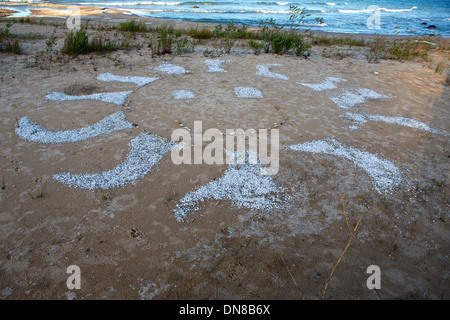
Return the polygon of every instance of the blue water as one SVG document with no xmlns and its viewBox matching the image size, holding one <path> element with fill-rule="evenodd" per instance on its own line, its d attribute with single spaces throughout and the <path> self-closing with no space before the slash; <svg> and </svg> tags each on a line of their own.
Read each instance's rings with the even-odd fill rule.
<svg viewBox="0 0 450 320">
<path fill-rule="evenodd" d="M 187 20 L 203 22 L 219 22 L 225 24 L 233 20 L 236 24 L 245 24 L 251 26 L 258 25 L 260 21 L 269 18 L 273 18 L 280 23 L 287 24 L 290 14 L 289 5 L 295 5 L 301 8 L 305 8 L 312 15 L 308 18 L 311 22 L 305 27 L 315 30 L 346 33 L 410 34 L 432 34 L 450 37 L 450 0 L 419 0 L 413 1 L 363 0 L 281 1 L 271 1 L 253 0 L 241 1 L 237 0 L 199 1 L 180 0 L 158 1 L 118 0 L 52 0 L 51 3 L 65 3 L 89 5 L 105 7 L 117 7 L 123 9 L 128 8 L 131 15 Z M 379 10 L 379 30 L 367 27 L 367 19 L 374 15 L 375 11 L 367 9 L 371 6 L 377 6 Z M 324 18 L 324 24 L 319 24 L 313 20 L 317 17 Z M 430 25 L 435 25 L 437 29 L 426 29 Z"/>
</svg>

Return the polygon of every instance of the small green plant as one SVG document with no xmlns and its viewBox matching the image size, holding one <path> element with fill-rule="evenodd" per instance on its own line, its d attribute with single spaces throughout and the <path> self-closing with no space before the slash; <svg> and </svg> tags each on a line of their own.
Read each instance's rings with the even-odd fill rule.
<svg viewBox="0 0 450 320">
<path fill-rule="evenodd" d="M 213 30 L 213 35 L 216 39 L 214 46 L 216 51 L 223 51 L 223 53 L 229 54 L 235 43 L 237 38 L 243 38 L 247 37 L 246 34 L 246 26 L 239 27 L 235 26 L 233 22 L 229 22 L 225 29 L 221 24 L 216 26 L 214 32 Z"/>
<path fill-rule="evenodd" d="M 409 60 L 411 54 L 410 50 L 412 45 L 412 42 L 408 41 L 400 41 L 396 39 L 393 42 L 387 51 L 387 57 L 394 60 Z"/>
<path fill-rule="evenodd" d="M 173 50 L 174 38 L 174 36 L 170 35 L 168 29 L 164 28 L 160 30 L 159 36 L 155 39 L 153 41 L 151 45 L 152 51 L 152 55 L 158 55 L 171 54 Z"/>
<path fill-rule="evenodd" d="M 342 37 L 344 38 L 334 36 L 330 37 L 326 34 L 325 35 L 317 36 L 313 36 L 312 39 L 312 44 L 317 45 L 329 46 L 336 45 L 344 46 L 345 45 L 352 47 L 353 46 L 357 46 L 362 47 L 367 45 L 367 41 L 363 39 L 364 38 L 358 39 L 351 37 Z"/>
<path fill-rule="evenodd" d="M 294 44 L 294 39 L 290 33 L 286 32 L 278 33 L 273 37 L 271 45 L 273 53 L 280 55 L 284 54 L 290 51 Z"/>
<path fill-rule="evenodd" d="M 271 18 L 267 18 L 269 19 L 261 20 L 260 23 L 261 31 L 262 33 L 263 49 L 265 53 L 270 53 L 272 49 L 272 45 L 273 41 L 277 34 L 279 34 L 284 27 L 284 26 L 277 24 L 275 19 Z"/>
<path fill-rule="evenodd" d="M 258 36 L 252 33 L 247 30 L 248 29 L 244 24 L 240 27 L 235 25 L 233 21 L 230 21 L 225 28 L 221 24 L 217 25 L 213 31 L 213 37 L 218 38 L 223 38 L 228 37 L 226 38 L 241 39 L 251 39 L 258 38 Z"/>
<path fill-rule="evenodd" d="M 49 52 L 51 51 L 56 42 L 56 38 L 57 39 L 55 35 L 52 35 L 46 42 L 46 51 Z"/>
<path fill-rule="evenodd" d="M 4 46 L 0 46 L 0 51 L 16 54 L 21 54 L 21 49 L 20 44 L 18 40 L 7 40 Z"/>
<path fill-rule="evenodd" d="M 132 34 L 131 33 L 127 35 L 124 35 L 122 40 L 121 47 L 123 49 L 127 51 L 130 49 L 130 46 Z"/>
<path fill-rule="evenodd" d="M 181 38 L 176 38 L 176 41 L 175 52 L 177 55 L 189 53 L 194 52 L 195 48 L 195 43 L 194 41 L 190 41 L 187 37 L 183 36 L 179 37 Z"/>
<path fill-rule="evenodd" d="M 377 36 L 369 45 L 369 50 L 367 54 L 366 53 L 366 57 L 369 63 L 377 62 L 385 57 L 385 55 L 387 48 L 387 39 L 384 37 Z"/>
<path fill-rule="evenodd" d="M 230 54 L 231 50 L 233 47 L 236 41 L 235 39 L 228 37 L 224 37 L 226 38 L 222 38 L 219 42 L 219 46 L 226 54 Z"/>
<path fill-rule="evenodd" d="M 141 21 L 130 20 L 128 21 L 117 24 L 117 30 L 124 32 L 143 32 L 147 31 L 147 27 L 145 23 Z"/>
<path fill-rule="evenodd" d="M 442 74 L 445 69 L 445 63 L 441 61 L 442 62 L 438 62 L 435 69 L 435 73 L 438 73 L 442 75 Z"/>
<path fill-rule="evenodd" d="M 376 62 L 380 59 L 386 59 L 403 61 L 414 60 L 428 61 L 430 60 L 428 55 L 434 44 L 428 41 L 418 38 L 400 39 L 396 38 L 390 42 L 384 37 L 377 37 L 375 40 L 368 44 L 369 50 L 366 56 L 369 62 Z"/>
<path fill-rule="evenodd" d="M 117 49 L 117 45 L 112 41 L 108 41 L 104 40 L 102 36 L 95 36 L 89 43 L 89 51 L 92 52 L 103 53 L 107 52 L 111 52 Z"/>
<path fill-rule="evenodd" d="M 262 48 L 265 53 L 272 53 L 280 55 L 285 54 L 294 54 L 298 56 L 309 56 L 309 52 L 310 44 L 306 43 L 304 35 L 292 30 L 295 25 L 291 27 L 291 30 L 284 30 L 284 26 L 278 23 L 272 18 L 260 21 L 260 26 L 262 30 Z"/>
<path fill-rule="evenodd" d="M 16 54 L 20 54 L 21 50 L 20 45 L 18 39 L 12 40 L 14 39 L 9 39 L 11 38 L 11 34 L 9 29 L 12 24 L 11 22 L 8 22 L 4 30 L 0 30 L 0 52 L 6 52 Z"/>
<path fill-rule="evenodd" d="M 352 49 L 348 48 L 333 48 L 327 51 L 325 47 L 322 53 L 322 56 L 327 58 L 331 58 L 339 60 L 341 60 L 345 58 L 352 57 L 354 56 L 354 53 Z"/>
<path fill-rule="evenodd" d="M 206 28 L 199 29 L 197 28 L 192 28 L 188 31 L 188 35 L 193 38 L 202 40 L 205 39 L 209 39 L 213 38 L 214 35 L 212 31 Z"/>
<path fill-rule="evenodd" d="M 248 45 L 253 51 L 255 55 L 259 55 L 261 52 L 263 48 L 263 43 L 252 39 L 248 41 Z"/>
<path fill-rule="evenodd" d="M 222 56 L 224 54 L 223 50 L 221 50 L 216 48 L 212 50 L 208 49 L 206 49 L 203 51 L 203 55 L 204 57 L 215 58 Z"/>
<path fill-rule="evenodd" d="M 62 51 L 63 53 L 71 55 L 84 54 L 89 52 L 89 45 L 88 36 L 85 31 L 83 26 L 82 28 L 74 33 L 73 30 L 66 37 Z"/>
</svg>

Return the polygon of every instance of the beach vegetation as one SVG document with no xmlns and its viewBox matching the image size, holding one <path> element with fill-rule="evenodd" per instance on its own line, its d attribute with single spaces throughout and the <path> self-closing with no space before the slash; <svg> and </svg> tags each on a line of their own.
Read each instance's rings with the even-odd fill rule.
<svg viewBox="0 0 450 320">
<path fill-rule="evenodd" d="M 196 42 L 192 41 L 185 36 L 179 36 L 181 37 L 176 37 L 175 52 L 178 55 L 185 54 L 189 53 L 194 52 L 195 48 L 195 43 Z"/>
<path fill-rule="evenodd" d="M 196 39 L 202 40 L 203 39 L 210 39 L 214 37 L 214 35 L 212 31 L 210 29 L 206 28 L 200 28 L 202 29 L 196 28 L 190 28 L 188 32 L 188 34 L 191 38 Z"/>
<path fill-rule="evenodd" d="M 225 28 L 220 24 L 216 25 L 213 31 L 214 38 L 223 38 L 244 39 L 260 39 L 261 37 L 259 33 L 249 31 L 246 25 L 239 26 L 235 25 L 233 21 L 229 22 Z"/>
<path fill-rule="evenodd" d="M 90 40 L 83 26 L 82 28 L 75 32 L 73 30 L 67 34 L 62 50 L 63 53 L 70 55 L 88 54 L 93 52 L 97 53 L 101 53 L 110 52 L 116 50 L 118 46 L 115 41 L 109 40 L 104 40 L 101 35 L 97 35 L 93 36 Z M 122 46 L 124 46 L 126 42 L 122 41 Z M 47 47 L 48 45 L 51 43 L 47 43 Z"/>
<path fill-rule="evenodd" d="M 258 44 L 254 42 L 252 44 L 253 48 L 257 47 L 260 45 L 265 53 L 271 53 L 279 55 L 286 54 L 294 54 L 298 56 L 306 56 L 310 55 L 309 50 L 312 46 L 306 42 L 304 34 L 291 30 L 285 30 L 283 25 L 277 23 L 274 19 L 270 18 L 260 22 L 262 37 L 262 42 Z"/>
<path fill-rule="evenodd" d="M 127 32 L 144 32 L 149 30 L 147 30 L 147 26 L 144 21 L 129 20 L 128 21 L 120 23 L 117 25 L 117 29 L 118 31 Z"/>
<path fill-rule="evenodd" d="M 167 29 L 161 29 L 159 35 L 154 38 L 149 46 L 150 47 L 152 51 L 152 55 L 158 55 L 171 54 L 173 51 L 173 49 L 175 37 L 169 33 Z"/>
<path fill-rule="evenodd" d="M 369 48 L 366 57 L 369 63 L 379 62 L 380 59 L 384 58 L 387 45 L 387 39 L 384 37 L 378 36 L 369 44 Z"/>
<path fill-rule="evenodd" d="M 326 58 L 332 58 L 337 60 L 341 60 L 345 58 L 353 57 L 355 53 L 354 52 L 351 48 L 332 48 L 329 50 L 326 49 L 328 48 L 324 48 L 322 52 L 322 56 Z"/>
<path fill-rule="evenodd" d="M 259 55 L 261 52 L 263 48 L 263 43 L 252 39 L 248 41 L 248 45 L 253 51 L 255 55 Z"/>
<path fill-rule="evenodd" d="M 216 49 L 210 49 L 206 48 L 205 50 L 204 48 L 203 55 L 205 57 L 212 58 L 216 58 L 221 56 L 225 53 L 221 50 Z"/>
<path fill-rule="evenodd" d="M 16 54 L 20 54 L 21 52 L 20 44 L 18 39 L 11 39 L 11 34 L 9 29 L 11 25 L 11 23 L 7 23 L 7 24 L 4 30 L 0 29 L 0 52 L 4 52 Z"/>
<path fill-rule="evenodd" d="M 216 57 L 231 53 L 236 44 L 249 49 L 256 55 L 263 53 L 281 55 L 292 55 L 308 57 L 312 46 L 319 46 L 324 57 L 339 59 L 353 56 L 359 52 L 367 57 L 368 62 L 376 62 L 385 59 L 401 61 L 422 61 L 429 62 L 430 67 L 438 73 L 443 73 L 443 66 L 431 63 L 431 52 L 447 52 L 449 48 L 445 41 L 440 41 L 434 37 L 403 36 L 378 36 L 373 38 L 358 36 L 343 36 L 312 32 L 308 29 L 310 25 L 324 23 L 322 18 L 312 19 L 308 10 L 291 5 L 288 24 L 272 19 L 261 20 L 258 28 L 249 28 L 245 25 L 236 25 L 233 21 L 225 25 L 217 24 L 214 28 L 200 25 L 189 28 L 178 28 L 174 25 L 168 24 L 153 26 L 140 19 L 111 24 L 103 22 L 91 23 L 88 36 L 87 28 L 89 21 L 79 30 L 74 30 L 63 36 L 64 43 L 61 52 L 71 56 L 93 53 L 107 53 L 119 50 L 143 49 L 143 43 L 151 51 L 152 57 L 166 54 L 177 55 L 194 52 L 196 45 L 201 43 L 205 46 L 202 50 L 205 57 Z M 17 54 L 22 53 L 23 42 L 30 40 L 42 40 L 45 52 L 52 53 L 60 37 L 57 33 L 45 34 L 35 31 L 28 33 L 12 33 L 9 28 L 15 23 L 24 23 L 49 26 L 64 27 L 64 24 L 46 20 L 26 17 L 18 19 L 0 19 L 0 52 Z M 29 62 L 28 66 L 37 66 L 38 64 Z M 357 51 L 352 47 L 361 47 Z M 44 56 L 41 60 L 46 61 Z"/>
<path fill-rule="evenodd" d="M 52 35 L 51 37 L 46 40 L 46 51 L 49 52 L 51 51 L 56 42 L 56 38 L 57 39 L 55 35 Z"/>
<path fill-rule="evenodd" d="M 323 35 L 318 36 L 312 35 L 311 38 L 311 44 L 315 45 L 330 46 L 336 45 L 341 46 L 348 46 L 352 47 L 355 46 L 359 47 L 363 47 L 368 45 L 368 41 L 367 41 L 363 38 L 359 38 L 359 39 L 352 37 L 347 36 L 345 37 L 338 37 L 334 36 L 334 35 L 330 37 L 327 33 Z"/>
<path fill-rule="evenodd" d="M 185 54 L 194 51 L 195 47 L 195 42 L 189 39 L 181 33 L 175 31 L 174 27 L 165 25 L 158 28 L 156 33 L 148 46 L 152 51 L 152 56 L 156 56 L 168 54 Z"/>
<path fill-rule="evenodd" d="M 117 49 L 117 45 L 116 42 L 110 40 L 106 40 L 100 35 L 98 36 L 94 36 L 90 42 L 89 43 L 89 51 L 91 52 L 102 53 L 111 52 Z"/>
<path fill-rule="evenodd" d="M 72 29 L 67 35 L 63 47 L 62 52 L 66 54 L 71 55 L 84 54 L 89 52 L 89 44 L 88 35 L 83 27 L 78 30 L 75 33 Z"/>
<path fill-rule="evenodd" d="M 20 44 L 18 40 L 6 40 L 4 43 L 3 40 L 0 44 L 0 52 L 5 52 L 15 54 L 21 54 L 21 49 Z"/>
<path fill-rule="evenodd" d="M 389 40 L 383 36 L 379 36 L 368 44 L 368 50 L 366 57 L 369 62 L 376 62 L 382 59 L 405 61 L 411 61 L 415 60 L 424 61 L 429 61 L 428 55 L 434 48 L 435 44 L 417 37 L 413 38 L 397 39 Z"/>
<path fill-rule="evenodd" d="M 120 48 L 127 51 L 130 49 L 131 44 L 131 40 L 132 34 L 130 33 L 128 34 L 123 36 Z"/>
<path fill-rule="evenodd" d="M 438 73 L 442 75 L 443 71 L 444 73 L 445 67 L 445 63 L 441 61 L 439 62 L 438 62 L 435 69 L 435 73 Z"/>
</svg>

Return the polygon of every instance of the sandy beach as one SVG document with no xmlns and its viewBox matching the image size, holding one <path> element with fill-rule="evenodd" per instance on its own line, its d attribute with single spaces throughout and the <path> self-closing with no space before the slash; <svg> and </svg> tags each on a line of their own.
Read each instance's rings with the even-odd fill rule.
<svg viewBox="0 0 450 320">
<path fill-rule="evenodd" d="M 20 40 L 21 55 L 0 51 L 0 146 L 0 299 L 334 299 L 449 299 L 449 201 L 450 119 L 448 77 L 449 39 L 429 38 L 417 41 L 434 41 L 425 58 L 402 61 L 390 59 L 368 60 L 368 46 L 312 45 L 310 56 L 254 54 L 244 38 L 235 41 L 229 54 L 215 51 L 214 40 L 198 40 L 192 53 L 152 55 L 150 32 L 125 32 L 109 27 L 137 18 L 112 9 L 82 7 L 82 22 L 88 35 L 128 44 L 110 52 L 69 55 L 61 53 L 68 31 L 65 18 L 32 16 L 69 16 L 65 7 L 42 8 L 34 4 L 29 21 L 0 20 L 0 29 L 7 29 Z M 202 121 L 202 129 L 279 129 L 279 171 L 274 176 L 260 176 L 254 168 L 241 166 L 172 163 L 170 152 L 172 132 L 184 126 L 193 129 L 195 121 Z M 199 23 L 149 18 L 138 18 L 153 27 L 168 25 L 184 30 L 202 27 Z M 367 267 L 377 265 L 382 271 L 381 290 L 367 289 Z M 81 290 L 69 290 L 66 284 L 70 264 L 81 267 Z M 376 36 L 350 35 L 356 39 L 375 40 Z"/>
</svg>

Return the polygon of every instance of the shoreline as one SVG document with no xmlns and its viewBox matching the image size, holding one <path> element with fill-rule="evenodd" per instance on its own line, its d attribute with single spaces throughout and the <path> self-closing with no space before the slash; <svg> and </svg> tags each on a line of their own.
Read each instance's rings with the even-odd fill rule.
<svg viewBox="0 0 450 320">
<path fill-rule="evenodd" d="M 217 22 L 212 22 L 196 21 L 188 19 L 149 17 L 133 14 L 132 11 L 146 11 L 143 9 L 124 9 L 112 7 L 101 7 L 85 5 L 67 5 L 47 3 L 12 3 L 0 1 L 0 6 L 6 6 L 10 7 L 19 6 L 26 6 L 30 13 L 27 15 L 14 17 L 14 11 L 9 9 L 0 9 L 0 18 L 7 18 L 16 19 L 25 18 L 66 19 L 75 13 L 75 8 L 80 9 L 79 13 L 82 20 L 96 20 L 99 22 L 109 22 L 117 19 L 147 21 L 147 23 L 168 24 L 185 24 L 190 27 L 193 26 L 213 27 L 223 23 Z M 449 40 L 450 38 L 432 33 L 419 35 L 412 33 L 409 35 L 398 35 L 374 33 L 337 32 L 317 30 L 300 29 L 299 32 L 309 31 L 316 35 L 322 36 L 328 34 L 339 38 L 350 37 L 359 37 L 365 39 L 374 39 L 381 36 L 387 39 L 406 39 L 414 37 L 423 38 L 428 38 L 430 37 L 438 39 Z M 246 25 L 249 30 L 259 30 L 260 26 Z M 236 23 L 235 26 L 242 26 L 243 24 Z"/>
</svg>

